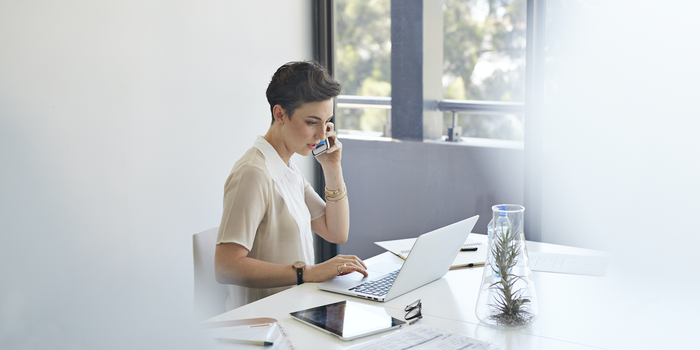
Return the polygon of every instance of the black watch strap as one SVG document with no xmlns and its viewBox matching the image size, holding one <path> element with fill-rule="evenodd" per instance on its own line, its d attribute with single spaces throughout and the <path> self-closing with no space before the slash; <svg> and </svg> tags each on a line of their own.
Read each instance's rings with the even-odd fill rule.
<svg viewBox="0 0 700 350">
<path fill-rule="evenodd" d="M 303 278 L 303 272 L 306 266 L 305 262 L 301 261 L 298 261 L 293 264 L 293 268 L 296 270 L 297 280 L 297 285 L 303 284 L 304 283 Z"/>
<path fill-rule="evenodd" d="M 303 284 L 303 268 L 296 268 L 297 281 L 297 285 Z"/>
</svg>

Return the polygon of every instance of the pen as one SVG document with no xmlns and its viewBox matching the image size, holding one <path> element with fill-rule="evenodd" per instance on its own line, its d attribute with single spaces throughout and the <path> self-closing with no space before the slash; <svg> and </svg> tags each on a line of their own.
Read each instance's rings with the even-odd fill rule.
<svg viewBox="0 0 700 350">
<path fill-rule="evenodd" d="M 477 251 L 478 247 L 469 247 L 465 248 L 461 248 L 460 252 L 461 251 Z"/>
<path fill-rule="evenodd" d="M 486 264 L 484 263 L 468 263 L 470 264 L 459 265 L 450 267 L 449 271 L 450 270 L 453 270 L 467 268 L 478 267 L 483 266 Z"/>
<path fill-rule="evenodd" d="M 215 338 L 215 340 L 222 342 L 241 344 L 254 345 L 265 346 L 265 347 L 269 346 L 273 346 L 273 342 L 264 341 L 248 340 L 237 339 L 227 338 Z"/>
</svg>

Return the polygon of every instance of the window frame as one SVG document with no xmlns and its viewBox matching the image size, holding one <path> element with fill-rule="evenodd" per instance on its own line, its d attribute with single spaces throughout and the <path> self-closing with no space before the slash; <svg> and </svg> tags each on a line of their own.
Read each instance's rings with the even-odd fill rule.
<svg viewBox="0 0 700 350">
<path fill-rule="evenodd" d="M 525 115 L 525 130 L 524 153 L 525 157 L 524 190 L 524 205 L 529 209 L 526 213 L 525 228 L 530 240 L 541 241 L 542 182 L 541 184 L 543 142 L 541 114 L 543 107 L 544 85 L 545 19 L 546 0 L 527 0 L 526 71 L 525 103 L 492 101 L 454 100 L 441 99 L 433 100 L 417 99 L 421 105 L 414 105 L 416 101 L 409 88 L 410 110 L 451 112 L 455 115 L 460 112 L 516 113 Z M 420 17 L 410 23 L 415 26 L 420 25 L 420 31 L 413 28 L 416 33 L 411 32 L 414 37 L 419 37 L 421 44 L 409 46 L 409 50 L 401 55 L 394 55 L 397 46 L 394 42 L 394 33 L 404 33 L 406 28 L 398 25 L 395 30 L 394 23 L 411 21 L 392 21 L 392 86 L 408 86 L 403 84 L 397 84 L 394 79 L 415 68 L 418 61 L 422 63 L 423 47 L 423 25 L 433 25 L 423 23 L 423 5 L 431 0 L 392 0 L 391 18 L 401 14 Z M 415 113 L 407 117 L 403 112 L 401 89 L 392 89 L 392 98 L 374 99 L 370 97 L 342 95 L 338 97 L 334 106 L 334 116 L 337 103 L 361 103 L 367 105 L 390 105 L 389 136 L 399 140 L 412 140 L 423 141 L 423 116 L 417 117 Z M 316 23 L 315 30 L 315 58 L 335 76 L 335 55 L 334 51 L 335 19 L 335 0 L 315 0 L 314 5 Z M 337 246 L 326 242 L 322 243 L 316 242 L 317 262 L 325 261 L 337 253 Z M 420 76 L 414 76 L 410 85 L 415 92 L 423 90 L 422 67 L 420 65 Z M 320 166 L 317 166 L 317 189 L 324 188 L 325 184 Z M 409 57 L 410 65 L 393 61 L 395 57 Z M 416 52 L 420 52 L 420 57 L 416 59 Z M 456 122 L 453 116 L 453 127 Z"/>
</svg>

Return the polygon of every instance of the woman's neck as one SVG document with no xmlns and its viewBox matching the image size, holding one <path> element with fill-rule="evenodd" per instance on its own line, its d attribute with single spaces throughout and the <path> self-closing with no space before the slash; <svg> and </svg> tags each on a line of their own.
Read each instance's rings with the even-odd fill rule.
<svg viewBox="0 0 700 350">
<path fill-rule="evenodd" d="M 274 126 L 278 125 L 276 124 L 271 125 L 267 133 L 263 137 L 276 151 L 282 160 L 285 164 L 289 165 L 290 160 L 294 152 L 288 149 L 285 143 L 284 139 L 278 129 Z"/>
</svg>

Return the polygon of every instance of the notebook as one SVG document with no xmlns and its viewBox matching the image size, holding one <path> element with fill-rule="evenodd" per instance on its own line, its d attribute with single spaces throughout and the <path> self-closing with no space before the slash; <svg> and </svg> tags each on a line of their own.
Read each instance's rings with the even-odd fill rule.
<svg viewBox="0 0 700 350">
<path fill-rule="evenodd" d="M 478 219 L 478 215 L 421 235 L 416 240 L 403 265 L 383 262 L 369 265 L 367 278 L 358 273 L 339 276 L 318 285 L 321 290 L 343 294 L 380 302 L 387 301 L 434 281 L 444 276 L 450 268 L 454 260 Z"/>
<path fill-rule="evenodd" d="M 204 349 L 244 349 L 263 348 L 263 346 L 253 345 L 241 345 L 239 340 L 267 343 L 271 344 L 264 347 L 264 349 L 279 350 L 293 350 L 297 349 L 293 345 L 284 327 L 275 318 L 252 318 L 247 319 L 211 322 L 205 322 L 201 325 L 204 329 L 200 335 L 203 341 L 202 344 Z"/>
</svg>

